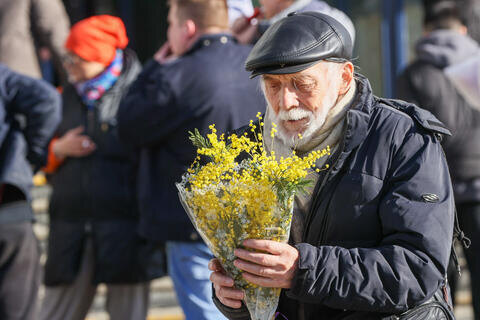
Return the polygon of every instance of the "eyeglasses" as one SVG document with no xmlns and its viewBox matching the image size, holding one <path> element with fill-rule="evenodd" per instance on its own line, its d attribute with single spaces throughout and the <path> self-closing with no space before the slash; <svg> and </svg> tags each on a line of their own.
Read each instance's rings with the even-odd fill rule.
<svg viewBox="0 0 480 320">
<path fill-rule="evenodd" d="M 78 55 L 68 52 L 67 53 L 63 55 L 61 59 L 63 64 L 68 65 L 70 65 L 75 64 L 80 62 L 84 62 L 85 60 L 78 56 Z"/>
</svg>

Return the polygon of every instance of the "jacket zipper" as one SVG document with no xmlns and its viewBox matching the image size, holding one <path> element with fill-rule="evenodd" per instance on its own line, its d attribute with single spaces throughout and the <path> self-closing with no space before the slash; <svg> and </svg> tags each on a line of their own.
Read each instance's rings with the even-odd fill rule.
<svg viewBox="0 0 480 320">
<path fill-rule="evenodd" d="M 89 209 L 90 213 L 94 211 L 94 203 L 93 198 L 91 194 L 92 193 L 87 190 L 91 190 L 89 184 L 92 177 L 92 164 L 91 155 L 86 159 L 88 162 L 87 166 L 88 170 L 85 176 L 84 184 L 85 194 L 89 195 L 87 201 L 89 205 Z M 95 109 L 87 109 L 87 126 L 85 130 L 87 135 L 88 135 L 92 141 L 95 134 L 96 126 L 96 120 Z M 85 226 L 85 230 L 89 235 L 92 231 L 92 222 L 93 216 L 89 216 L 87 220 Z"/>
<path fill-rule="evenodd" d="M 303 236 L 303 240 L 305 241 L 307 233 L 310 227 L 312 217 L 313 217 L 315 209 L 317 208 L 317 202 L 322 190 L 323 190 L 329 177 L 331 172 L 336 166 L 340 158 L 340 156 L 345 146 L 345 137 L 346 129 L 348 126 L 348 116 L 347 118 L 347 123 L 344 129 L 341 147 L 337 152 L 338 152 L 335 159 L 319 185 L 319 181 L 317 184 L 318 188 L 316 187 L 314 198 L 311 205 L 309 214 L 306 222 Z M 320 239 L 323 238 L 323 233 L 326 232 L 326 227 L 324 224 L 328 215 L 328 210 L 326 210 L 325 214 L 322 220 L 320 236 Z"/>
</svg>

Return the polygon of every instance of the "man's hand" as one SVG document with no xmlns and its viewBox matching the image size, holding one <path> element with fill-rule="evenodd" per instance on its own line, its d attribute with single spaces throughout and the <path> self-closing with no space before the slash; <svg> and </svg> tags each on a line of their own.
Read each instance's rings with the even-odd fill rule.
<svg viewBox="0 0 480 320">
<path fill-rule="evenodd" d="M 68 131 L 60 138 L 54 142 L 52 149 L 54 153 L 57 158 L 62 159 L 68 157 L 83 157 L 87 156 L 93 152 L 96 148 L 95 143 L 87 136 L 82 134 L 84 130 L 84 128 L 80 126 L 75 128 Z"/>
<path fill-rule="evenodd" d="M 289 289 L 292 285 L 292 281 L 296 273 L 299 256 L 298 249 L 287 244 L 269 240 L 256 240 L 250 239 L 244 241 L 243 244 L 245 247 L 261 251 L 266 253 L 248 251 L 243 249 L 235 249 L 235 255 L 240 259 L 234 260 L 234 265 L 238 268 L 243 271 L 243 275 L 244 279 L 251 283 L 264 287 L 281 288 Z"/>
<path fill-rule="evenodd" d="M 168 41 L 167 40 L 153 56 L 156 61 L 161 64 L 163 64 L 176 58 L 173 53 L 170 45 Z"/>
<path fill-rule="evenodd" d="M 256 23 L 252 24 L 246 17 L 240 17 L 234 22 L 231 28 L 232 33 L 239 43 L 246 44 L 250 44 L 253 40 L 258 34 L 258 26 Z"/>
<path fill-rule="evenodd" d="M 233 287 L 234 283 L 233 279 L 227 276 L 218 259 L 212 259 L 209 263 L 208 268 L 214 272 L 210 275 L 210 279 L 212 282 L 214 287 L 215 293 L 220 302 L 226 306 L 237 309 L 241 307 L 241 302 L 244 297 L 244 294 L 242 290 L 236 289 Z"/>
</svg>

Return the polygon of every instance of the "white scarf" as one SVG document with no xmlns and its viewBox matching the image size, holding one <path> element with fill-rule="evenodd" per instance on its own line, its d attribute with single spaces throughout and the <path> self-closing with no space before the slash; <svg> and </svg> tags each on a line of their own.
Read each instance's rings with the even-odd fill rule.
<svg viewBox="0 0 480 320">
<path fill-rule="evenodd" d="M 341 141 L 346 123 L 345 118 L 347 112 L 356 92 L 356 84 L 353 79 L 352 84 L 347 92 L 328 112 L 324 124 L 314 132 L 312 139 L 297 149 L 297 154 L 302 157 L 312 151 L 320 151 L 329 146 L 332 154 L 337 150 L 339 142 Z M 312 185 L 307 190 L 307 194 L 299 194 L 295 196 L 295 202 L 291 230 L 291 236 L 294 243 L 298 243 L 302 241 L 305 219 L 311 204 L 313 191 L 320 175 L 313 170 L 310 170 L 307 178 L 312 180 Z M 272 140 L 270 134 L 272 119 L 270 107 L 267 107 L 264 124 L 264 132 L 263 137 L 267 152 L 271 152 Z M 273 149 L 277 157 L 286 157 L 291 156 L 293 149 L 285 145 L 281 139 L 276 136 L 273 140 Z M 317 160 L 316 165 L 319 168 L 323 168 L 329 158 L 326 156 Z"/>
</svg>

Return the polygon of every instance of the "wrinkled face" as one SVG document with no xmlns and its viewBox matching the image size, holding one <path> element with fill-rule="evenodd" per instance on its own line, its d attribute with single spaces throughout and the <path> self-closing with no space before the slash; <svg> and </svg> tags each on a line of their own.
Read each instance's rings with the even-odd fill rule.
<svg viewBox="0 0 480 320">
<path fill-rule="evenodd" d="M 263 75 L 263 83 L 262 85 L 267 102 L 275 122 L 278 126 L 278 136 L 286 145 L 294 146 L 297 142 L 300 133 L 303 137 L 302 142 L 308 142 L 317 129 L 321 127 L 325 121 L 328 112 L 336 103 L 339 96 L 343 91 L 345 86 L 342 76 L 342 64 L 329 62 L 321 62 L 311 67 L 298 73 L 279 75 Z"/>
<path fill-rule="evenodd" d="M 186 26 L 185 22 L 180 20 L 177 13 L 178 7 L 175 3 L 172 3 L 169 10 L 168 19 L 169 27 L 168 25 L 167 36 L 172 52 L 175 56 L 179 56 L 186 52 L 188 48 L 188 40 L 189 40 Z"/>
<path fill-rule="evenodd" d="M 68 52 L 63 58 L 63 64 L 67 72 L 68 76 L 70 82 L 75 83 L 82 82 L 91 79 L 95 77 L 104 71 L 106 67 L 102 64 L 98 62 L 87 61 L 72 52 Z"/>
</svg>

